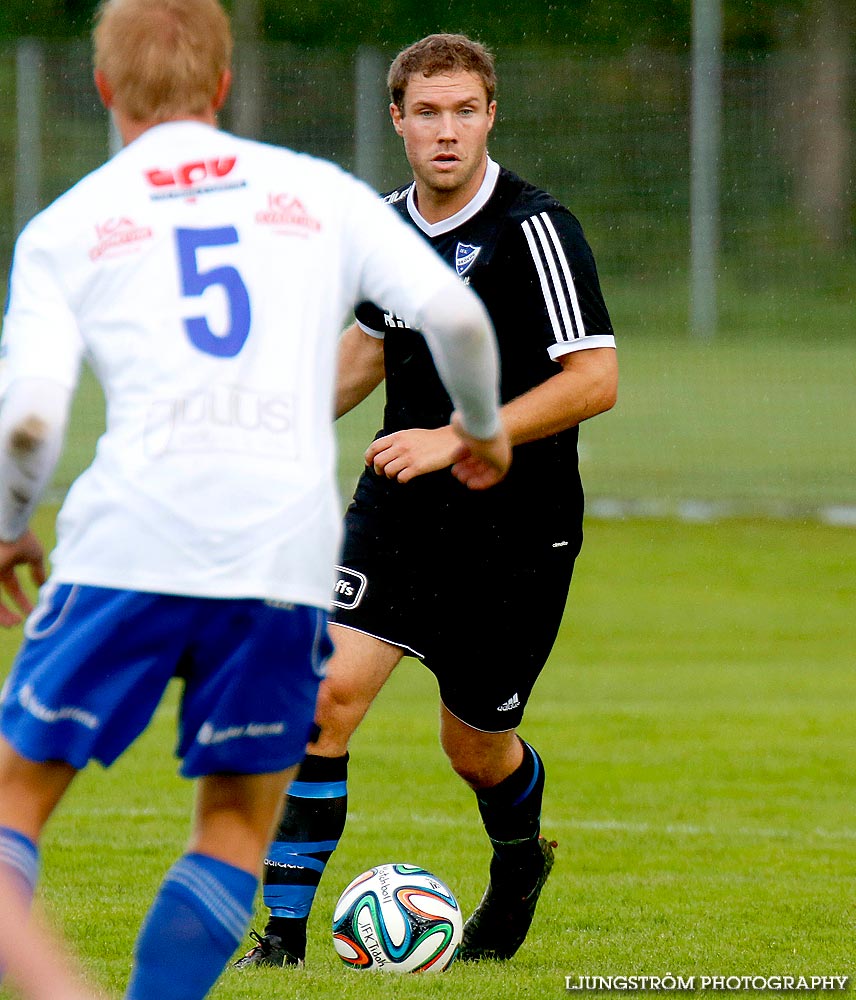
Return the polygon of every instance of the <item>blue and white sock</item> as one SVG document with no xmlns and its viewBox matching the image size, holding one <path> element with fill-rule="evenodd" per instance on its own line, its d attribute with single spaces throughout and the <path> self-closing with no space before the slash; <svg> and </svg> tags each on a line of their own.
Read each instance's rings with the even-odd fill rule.
<svg viewBox="0 0 856 1000">
<path fill-rule="evenodd" d="M 137 940 L 134 965 L 125 1000 L 203 1000 L 225 967 L 249 924 L 258 880 L 254 875 L 208 856 L 195 853 L 181 857 L 167 874 L 144 922 Z"/>
<path fill-rule="evenodd" d="M 29 838 L 15 830 L 4 826 L 0 826 L 0 864 L 18 887 L 26 903 L 32 902 L 38 875 L 39 863 L 39 852 L 35 843 Z M 0 982 L 3 977 L 3 970 L 0 966 Z"/>
<path fill-rule="evenodd" d="M 39 853 L 36 844 L 22 833 L 7 827 L 0 826 L 0 862 L 14 877 L 19 884 L 25 897 L 31 900 L 35 890 L 39 866 Z"/>
</svg>

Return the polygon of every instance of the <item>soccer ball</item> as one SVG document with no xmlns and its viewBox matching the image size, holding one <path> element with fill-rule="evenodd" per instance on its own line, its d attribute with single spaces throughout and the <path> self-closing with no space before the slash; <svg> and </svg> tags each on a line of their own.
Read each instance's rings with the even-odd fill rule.
<svg viewBox="0 0 856 1000">
<path fill-rule="evenodd" d="M 423 868 L 407 864 L 382 864 L 356 877 L 343 891 L 335 907 L 332 926 L 334 946 L 344 964 L 356 969 L 371 969 L 399 973 L 445 971 L 455 959 L 462 936 L 462 917 L 456 898 L 445 883 Z"/>
</svg>

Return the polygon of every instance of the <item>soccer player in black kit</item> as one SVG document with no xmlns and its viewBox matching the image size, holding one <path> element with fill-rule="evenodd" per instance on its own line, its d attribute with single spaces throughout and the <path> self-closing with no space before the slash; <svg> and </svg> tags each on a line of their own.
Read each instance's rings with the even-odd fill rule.
<svg viewBox="0 0 856 1000">
<path fill-rule="evenodd" d="M 452 408 L 421 334 L 379 303 L 364 303 L 340 343 L 337 414 L 346 413 L 386 378 L 384 425 L 366 453 L 366 464 L 345 519 L 345 541 L 330 630 L 336 647 L 320 691 L 316 720 L 321 730 L 289 792 L 280 826 L 265 863 L 264 901 L 271 913 L 264 934 L 236 966 L 303 964 L 307 921 L 321 874 L 345 827 L 348 741 L 391 672 L 404 656 L 418 657 L 437 677 L 441 705 L 440 741 L 455 772 L 471 787 L 493 852 L 485 897 L 465 924 L 460 960 L 509 959 L 522 944 L 553 862 L 553 846 L 539 831 L 545 768 L 536 750 L 516 734 L 529 696 L 556 639 L 582 538 L 583 498 L 577 455 L 578 424 L 614 406 L 618 379 L 614 335 L 589 246 L 577 219 L 555 199 L 494 162 L 486 151 L 495 118 L 493 57 L 484 47 L 462 35 L 430 35 L 399 53 L 388 72 L 392 122 L 404 145 L 414 180 L 385 197 L 483 299 L 495 325 L 501 357 L 502 418 L 514 445 L 511 469 L 503 483 L 483 492 L 470 491 L 449 473 L 461 451 L 450 425 Z"/>
</svg>

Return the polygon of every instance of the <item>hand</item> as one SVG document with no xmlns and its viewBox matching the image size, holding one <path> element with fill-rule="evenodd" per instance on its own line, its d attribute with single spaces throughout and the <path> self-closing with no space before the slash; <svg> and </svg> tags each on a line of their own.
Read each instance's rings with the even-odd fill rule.
<svg viewBox="0 0 856 1000">
<path fill-rule="evenodd" d="M 463 429 L 457 413 L 452 416 L 452 426 L 460 440 L 459 453 L 451 471 L 455 477 L 470 489 L 481 490 L 488 488 L 501 481 L 505 477 L 511 462 L 511 444 L 507 433 L 503 427 L 493 438 L 482 440 L 474 438 Z"/>
<path fill-rule="evenodd" d="M 44 584 L 47 578 L 42 545 L 31 531 L 27 532 L 14 542 L 0 542 L 0 627 L 11 628 L 21 623 L 23 616 L 28 614 L 33 610 L 33 606 L 21 587 L 16 570 L 17 565 L 25 564 L 29 566 L 31 578 L 36 586 Z M 9 598 L 22 614 L 18 614 L 7 605 Z"/>
<path fill-rule="evenodd" d="M 460 435 L 449 425 L 434 429 L 412 428 L 395 432 L 374 440 L 365 453 L 366 464 L 372 466 L 377 474 L 405 483 L 420 475 L 449 467 L 463 455 Z"/>
</svg>

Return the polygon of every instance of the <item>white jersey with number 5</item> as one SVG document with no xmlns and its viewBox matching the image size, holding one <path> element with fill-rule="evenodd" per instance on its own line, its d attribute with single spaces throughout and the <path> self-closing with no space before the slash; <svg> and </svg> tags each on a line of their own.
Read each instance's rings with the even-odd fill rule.
<svg viewBox="0 0 856 1000">
<path fill-rule="evenodd" d="M 15 255 L 2 341 L 10 378 L 41 378 L 74 387 L 85 356 L 104 387 L 108 422 L 92 464 L 71 487 L 58 519 L 58 544 L 52 556 L 53 579 L 91 585 L 215 597 L 247 596 L 328 606 L 342 516 L 335 481 L 332 389 L 337 337 L 352 308 L 363 299 L 386 302 L 400 314 L 414 314 L 456 277 L 370 189 L 326 161 L 235 137 L 206 125 L 181 121 L 152 128 L 34 218 L 22 234 Z"/>
</svg>

